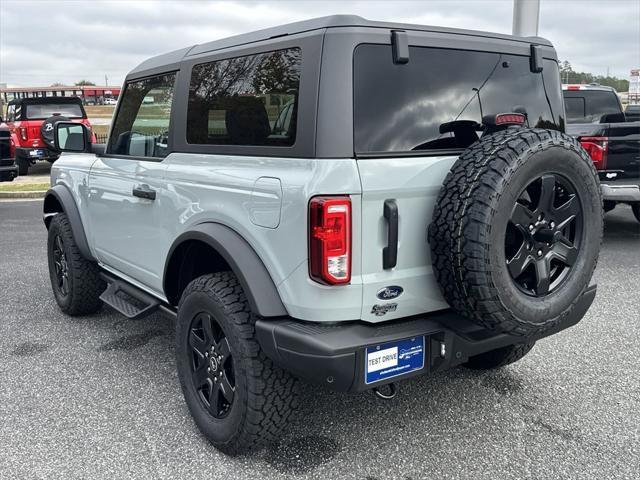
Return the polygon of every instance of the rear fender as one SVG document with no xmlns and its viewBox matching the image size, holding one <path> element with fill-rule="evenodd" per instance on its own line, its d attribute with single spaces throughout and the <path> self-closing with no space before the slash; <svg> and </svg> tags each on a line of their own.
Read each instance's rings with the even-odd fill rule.
<svg viewBox="0 0 640 480">
<path fill-rule="evenodd" d="M 250 244 L 236 232 L 227 226 L 217 223 L 204 223 L 195 226 L 190 230 L 179 236 L 174 242 L 170 249 L 165 266 L 163 283 L 165 296 L 169 299 L 173 298 L 170 285 L 172 275 L 175 275 L 172 259 L 175 251 L 185 242 L 195 240 L 205 243 L 216 251 L 226 262 L 237 277 L 242 286 L 252 311 L 263 317 L 275 317 L 288 315 L 287 311 L 283 304 L 275 284 L 264 264 Z"/>
</svg>

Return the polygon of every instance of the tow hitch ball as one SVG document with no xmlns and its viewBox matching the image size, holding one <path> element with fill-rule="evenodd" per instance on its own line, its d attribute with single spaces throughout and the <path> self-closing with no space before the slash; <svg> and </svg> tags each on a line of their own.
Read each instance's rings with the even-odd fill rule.
<svg viewBox="0 0 640 480">
<path fill-rule="evenodd" d="M 373 390 L 374 394 L 379 398 L 385 400 L 390 400 L 394 398 L 397 394 L 397 387 L 395 383 L 391 383 L 381 387 L 375 387 Z"/>
</svg>

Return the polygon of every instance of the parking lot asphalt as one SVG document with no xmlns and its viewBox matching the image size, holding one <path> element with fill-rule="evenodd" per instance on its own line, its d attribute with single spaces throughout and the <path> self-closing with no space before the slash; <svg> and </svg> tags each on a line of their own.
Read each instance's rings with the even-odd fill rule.
<svg viewBox="0 0 640 480">
<path fill-rule="evenodd" d="M 51 294 L 45 253 L 46 233 L 40 217 L 41 201 L 0 203 L 0 478 L 114 478 L 267 479 L 272 478 L 357 479 L 590 479 L 595 478 L 636 479 L 640 477 L 640 239 L 640 227 L 627 207 L 620 207 L 606 216 L 606 230 L 600 262 L 595 277 L 599 285 L 597 300 L 580 325 L 540 342 L 522 361 L 497 371 L 481 373 L 461 369 L 400 384 L 398 397 L 391 401 L 378 400 L 370 393 L 342 395 L 304 385 L 301 410 L 280 444 L 241 458 L 230 458 L 218 452 L 199 434 L 185 407 L 175 372 L 173 322 L 157 314 L 138 321 L 127 320 L 106 307 L 97 315 L 73 319 L 60 313 Z"/>
</svg>

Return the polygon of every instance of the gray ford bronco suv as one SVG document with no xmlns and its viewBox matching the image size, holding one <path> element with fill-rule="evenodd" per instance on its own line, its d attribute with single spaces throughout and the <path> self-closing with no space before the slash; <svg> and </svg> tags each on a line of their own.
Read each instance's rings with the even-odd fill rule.
<svg viewBox="0 0 640 480">
<path fill-rule="evenodd" d="M 394 395 L 396 382 L 462 365 L 480 370 L 499 367 L 523 358 L 540 339 L 580 322 L 596 295 L 591 280 L 603 235 L 602 200 L 595 165 L 576 141 L 563 133 L 565 116 L 555 50 L 547 40 L 445 28 L 373 22 L 354 16 L 333 16 L 296 23 L 182 49 L 144 61 L 127 76 L 106 145 L 91 144 L 86 126 L 58 121 L 53 138 L 63 154 L 52 168 L 51 187 L 44 202 L 50 276 L 55 298 L 64 313 L 75 315 L 94 313 L 104 302 L 131 319 L 160 310 L 176 317 L 176 364 L 184 397 L 197 426 L 216 447 L 232 455 L 275 440 L 295 409 L 298 378 L 346 393 L 372 389 L 384 398 Z"/>
</svg>

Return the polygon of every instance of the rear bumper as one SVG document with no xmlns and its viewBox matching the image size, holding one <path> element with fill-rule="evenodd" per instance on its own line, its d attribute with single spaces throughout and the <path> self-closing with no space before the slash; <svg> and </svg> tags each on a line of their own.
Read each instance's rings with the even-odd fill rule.
<svg viewBox="0 0 640 480">
<path fill-rule="evenodd" d="M 59 157 L 59 153 L 51 150 L 45 147 L 37 148 L 29 148 L 17 147 L 15 151 L 16 159 L 26 159 L 32 162 L 43 160 L 55 160 Z"/>
<path fill-rule="evenodd" d="M 640 186 L 636 185 L 621 185 L 601 184 L 603 199 L 607 201 L 630 203 L 640 202 Z"/>
<path fill-rule="evenodd" d="M 485 330 L 449 310 L 419 317 L 386 322 L 382 324 L 367 324 L 363 322 L 351 322 L 344 324 L 325 325 L 288 319 L 277 320 L 261 319 L 256 322 L 256 336 L 263 350 L 277 365 L 310 382 L 324 385 L 336 391 L 360 391 L 417 376 L 445 370 L 466 362 L 470 357 L 509 345 L 539 339 L 556 333 L 578 323 L 587 311 L 595 298 L 596 286 L 592 285 L 583 295 L 570 315 L 555 327 L 536 337 L 525 338 Z M 423 368 L 391 379 L 383 380 L 372 385 L 365 383 L 365 348 L 423 335 L 425 339 L 425 360 Z"/>
</svg>

